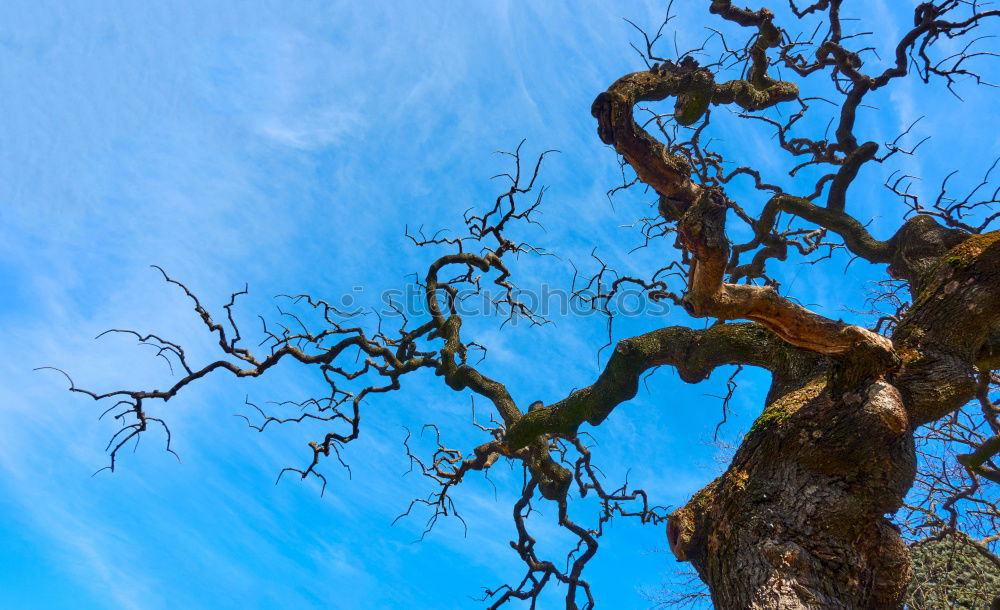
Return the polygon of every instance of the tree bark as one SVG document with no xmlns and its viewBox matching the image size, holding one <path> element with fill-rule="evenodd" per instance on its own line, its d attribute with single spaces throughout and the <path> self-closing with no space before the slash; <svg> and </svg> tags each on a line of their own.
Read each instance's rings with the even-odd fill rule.
<svg viewBox="0 0 1000 610">
<path fill-rule="evenodd" d="M 773 387 L 794 388 L 769 394 L 769 403 L 744 440 L 727 472 L 702 490 L 670 517 L 667 533 L 671 548 L 679 560 L 691 561 L 709 587 L 716 609 L 810 608 L 879 609 L 900 608 L 911 574 L 908 553 L 898 531 L 886 516 L 899 509 L 915 475 L 914 428 L 955 410 L 974 396 L 976 364 L 1000 320 L 1000 231 L 971 237 L 940 255 L 923 273 L 922 288 L 893 337 L 893 348 L 900 356 L 900 367 L 867 377 L 832 359 L 809 379 L 791 380 L 776 369 Z"/>
<path fill-rule="evenodd" d="M 668 525 L 668 539 L 677 559 L 691 561 L 709 587 L 716 609 L 876 608 L 899 607 L 910 578 L 909 558 L 899 533 L 885 515 L 898 509 L 915 473 L 914 442 L 900 393 L 892 384 L 876 379 L 858 391 L 835 396 L 829 369 L 770 403 L 745 439 L 727 472 L 695 495 L 687 505 L 673 514 Z"/>
</svg>

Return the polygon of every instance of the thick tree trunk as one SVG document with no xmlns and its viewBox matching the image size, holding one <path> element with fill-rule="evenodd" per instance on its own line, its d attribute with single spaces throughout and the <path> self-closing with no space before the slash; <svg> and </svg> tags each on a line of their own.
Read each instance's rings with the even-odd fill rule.
<svg viewBox="0 0 1000 610">
<path fill-rule="evenodd" d="M 946 415 L 973 397 L 975 364 L 989 358 L 993 348 L 985 341 L 1000 319 L 1000 231 L 967 239 L 913 272 L 914 302 L 891 339 L 900 360 L 898 367 L 871 368 L 863 361 L 829 361 L 825 369 L 804 376 L 801 370 L 777 369 L 768 405 L 744 440 L 728 470 L 670 517 L 667 536 L 677 558 L 691 561 L 709 587 L 718 609 L 773 608 L 858 608 L 887 609 L 900 608 L 911 573 L 906 547 L 886 515 L 897 511 L 915 475 L 914 428 Z"/>
<path fill-rule="evenodd" d="M 899 391 L 886 381 L 872 381 L 855 391 L 835 395 L 828 371 L 772 401 L 747 436 L 727 472 L 704 489 L 672 516 L 667 530 L 672 549 L 679 559 L 691 561 L 710 588 L 717 609 L 870 608 L 899 608 L 911 575 L 908 554 L 898 532 L 885 516 L 898 509 L 915 473 L 913 437 Z"/>
</svg>

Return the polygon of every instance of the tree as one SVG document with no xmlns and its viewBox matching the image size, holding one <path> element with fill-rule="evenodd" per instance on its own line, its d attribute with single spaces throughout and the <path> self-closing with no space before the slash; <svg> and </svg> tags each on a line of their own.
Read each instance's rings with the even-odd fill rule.
<svg viewBox="0 0 1000 610">
<path fill-rule="evenodd" d="M 973 608 L 990 606 L 994 602 L 996 591 L 1000 590 L 1000 573 L 996 565 L 977 551 L 976 541 L 971 541 L 962 532 L 953 532 L 914 543 L 911 547 L 914 564 L 914 578 L 907 597 L 908 604 L 913 608 L 957 607 Z"/>
<path fill-rule="evenodd" d="M 264 324 L 263 352 L 248 347 L 232 312 L 241 292 L 233 293 L 220 323 L 182 283 L 162 273 L 187 294 L 203 324 L 217 339 L 220 358 L 203 366 L 193 363 L 180 345 L 144 332 L 123 329 L 179 367 L 181 379 L 165 390 L 76 391 L 107 402 L 122 427 L 109 444 L 112 471 L 121 448 L 153 427 L 170 430 L 149 408 L 216 370 L 254 378 L 291 359 L 318 369 L 329 386 L 329 394 L 299 403 L 301 414 L 265 413 L 247 421 L 254 427 L 307 420 L 329 422 L 330 432 L 312 444 L 307 464 L 281 472 L 326 480 L 319 466 L 361 434 L 362 404 L 380 394 L 400 390 L 411 373 L 433 371 L 449 388 L 484 398 L 496 411 L 490 424 L 478 424 L 489 439 L 468 452 L 438 444 L 429 456 L 407 448 L 414 467 L 440 485 L 438 491 L 410 506 L 428 505 L 434 520 L 453 512 L 451 492 L 466 477 L 505 460 L 524 466 L 525 482 L 513 513 L 519 539 L 511 545 L 526 565 L 524 580 L 486 592 L 493 608 L 515 599 L 534 599 L 550 581 L 567 585 L 567 608 L 593 604 L 583 572 L 606 522 L 622 515 L 666 526 L 668 542 L 676 558 L 692 563 L 719 607 L 899 607 L 910 582 L 911 564 L 901 531 L 886 516 L 901 508 L 918 469 L 917 432 L 924 426 L 934 434 L 969 445 L 959 462 L 968 485 L 923 469 L 927 501 L 914 506 L 944 534 L 966 523 L 954 514 L 940 519 L 933 498 L 952 493 L 951 510 L 997 479 L 997 408 L 991 397 L 1000 306 L 993 196 L 953 197 L 944 186 L 931 203 L 907 190 L 908 177 L 893 177 L 888 184 L 901 198 L 904 218 L 891 236 L 880 240 L 866 229 L 861 204 L 847 195 L 862 171 L 915 151 L 905 133 L 885 146 L 865 139 L 861 114 L 867 102 L 907 77 L 953 86 L 974 75 L 976 30 L 1000 13 L 956 0 L 916 6 L 913 28 L 901 36 L 884 70 L 868 70 L 869 54 L 836 0 L 790 10 L 814 36 L 793 36 L 768 9 L 749 10 L 718 0 L 708 6 L 719 22 L 702 47 L 665 59 L 655 50 L 661 33 L 644 38 L 647 69 L 617 79 L 592 105 L 600 140 L 620 154 L 626 175 L 620 190 L 647 186 L 656 196 L 656 215 L 638 222 L 648 243 L 674 252 L 646 276 L 618 275 L 604 265 L 574 287 L 577 298 L 614 319 L 614 298 L 628 287 L 638 287 L 650 301 L 669 301 L 710 326 L 669 326 L 616 342 L 597 381 L 550 404 L 517 405 L 501 375 L 477 361 L 482 347 L 463 333 L 463 303 L 490 288 L 498 295 L 491 301 L 509 319 L 545 322 L 514 284 L 514 258 L 546 252 L 516 238 L 517 225 L 534 221 L 543 191 L 536 183 L 544 154 L 530 165 L 514 150 L 508 187 L 488 209 L 465 213 L 466 235 L 409 233 L 417 246 L 450 248 L 419 277 L 424 316 L 398 306 L 403 325 L 397 332 L 310 295 L 294 296 L 289 325 Z M 763 410 L 723 474 L 674 512 L 653 505 L 642 490 L 603 483 L 580 425 L 599 426 L 616 407 L 636 396 L 643 375 L 659 366 L 673 366 L 685 382 L 696 383 L 724 364 L 763 368 L 773 376 Z M 879 303 L 898 299 L 898 307 L 871 328 L 818 315 L 781 292 L 775 268 L 792 256 L 820 258 L 842 248 L 889 273 Z M 752 123 L 764 125 L 793 162 L 791 187 L 714 145 L 713 129 Z M 559 524 L 580 540 L 563 568 L 538 552 L 526 524 L 533 504 L 556 505 Z M 584 527 L 569 513 L 570 496 L 599 497 L 601 510 L 596 527 Z M 675 110 L 636 121 L 636 105 L 672 100 Z M 832 138 L 810 131 L 824 121 L 828 115 L 835 129 Z M 979 411 L 970 425 L 963 407 L 975 398 Z M 976 518 L 995 519 L 997 514 L 978 505 Z M 995 540 L 978 541 L 985 558 Z"/>
</svg>

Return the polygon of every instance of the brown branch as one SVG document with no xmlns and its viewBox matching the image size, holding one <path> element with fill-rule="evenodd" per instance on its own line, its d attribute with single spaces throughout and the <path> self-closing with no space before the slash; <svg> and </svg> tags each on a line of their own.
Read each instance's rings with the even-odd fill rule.
<svg viewBox="0 0 1000 610">
<path fill-rule="evenodd" d="M 797 370 L 815 362 L 815 357 L 791 347 L 760 325 L 752 323 L 718 324 L 702 331 L 680 326 L 668 327 L 619 341 L 602 373 L 592 385 L 574 392 L 564 399 L 545 408 L 527 413 L 509 428 L 505 440 L 510 450 L 517 450 L 542 435 L 574 435 L 582 422 L 598 425 L 620 404 L 636 396 L 641 374 L 655 366 L 666 365 L 674 366 L 683 380 L 692 383 L 706 379 L 714 368 L 727 364 L 743 364 L 767 369 L 779 376 L 785 371 Z"/>
</svg>

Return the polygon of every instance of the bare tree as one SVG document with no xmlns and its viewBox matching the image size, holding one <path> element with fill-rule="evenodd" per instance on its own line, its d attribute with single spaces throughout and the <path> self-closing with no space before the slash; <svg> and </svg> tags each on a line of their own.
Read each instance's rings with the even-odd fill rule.
<svg viewBox="0 0 1000 610">
<path fill-rule="evenodd" d="M 186 293 L 205 326 L 217 338 L 219 358 L 206 364 L 192 363 L 181 346 L 156 335 L 123 329 L 179 367 L 180 379 L 167 389 L 93 392 L 72 384 L 70 389 L 106 403 L 121 427 L 108 446 L 113 471 L 121 448 L 153 427 L 170 430 L 146 405 L 175 398 L 188 385 L 215 371 L 256 378 L 287 359 L 316 367 L 330 392 L 297 404 L 296 414 L 269 413 L 256 406 L 248 421 L 253 428 L 309 420 L 327 422 L 330 431 L 311 444 L 307 461 L 282 473 L 325 480 L 320 466 L 361 434 L 363 402 L 403 388 L 407 374 L 430 369 L 455 392 L 471 392 L 493 405 L 490 423 L 477 423 L 485 441 L 467 451 L 438 443 L 429 456 L 405 445 L 413 466 L 436 483 L 436 491 L 410 505 L 431 508 L 430 524 L 454 511 L 452 492 L 462 480 L 503 460 L 523 467 L 523 487 L 512 511 L 517 537 L 510 545 L 525 565 L 522 579 L 484 592 L 491 609 L 515 600 L 535 601 L 549 583 L 564 584 L 568 609 L 595 605 L 584 572 L 607 522 L 623 516 L 665 526 L 673 555 L 693 565 L 717 608 L 901 608 L 913 571 L 905 538 L 890 517 L 907 504 L 900 520 L 911 540 L 962 536 L 986 558 L 996 550 L 999 431 L 994 372 L 1000 365 L 1000 232 L 988 230 L 1000 215 L 987 178 L 967 196 L 951 195 L 946 182 L 933 202 L 914 195 L 904 174 L 890 177 L 887 186 L 902 199 L 900 221 L 893 235 L 881 241 L 865 227 L 864 204 L 848 195 L 861 170 L 913 152 L 906 133 L 883 146 L 866 138 L 859 117 L 872 97 L 908 77 L 953 89 L 964 79 L 987 84 L 976 72 L 976 62 L 989 59 L 978 32 L 1000 12 L 966 0 L 921 3 L 880 71 L 866 68 L 876 50 L 865 43 L 866 23 L 844 17 L 841 0 L 819 0 L 803 8 L 791 0 L 785 25 L 768 8 L 742 9 L 725 0 L 703 2 L 714 20 L 700 48 L 659 56 L 672 16 L 638 48 L 648 67 L 615 80 L 592 104 L 599 139 L 621 156 L 624 188 L 648 188 L 656 197 L 656 215 L 638 221 L 647 246 L 662 248 L 663 264 L 644 277 L 617 275 L 605 265 L 575 286 L 577 297 L 613 318 L 612 298 L 626 287 L 638 288 L 651 301 L 667 300 L 712 323 L 703 328 L 673 325 L 616 342 L 598 379 L 552 404 L 517 405 L 500 376 L 479 362 L 485 348 L 463 333 L 462 300 L 492 290 L 494 306 L 507 318 L 545 323 L 513 284 L 513 260 L 547 252 L 514 238 L 517 223 L 531 223 L 544 193 L 537 181 L 544 154 L 531 164 L 513 151 L 507 187 L 487 209 L 467 212 L 461 237 L 411 234 L 415 246 L 447 247 L 420 279 L 425 315 L 400 310 L 395 330 L 307 295 L 286 297 L 293 305 L 278 322 L 263 323 L 263 343 L 249 348 L 231 313 L 240 292 L 233 294 L 220 323 L 181 282 L 162 274 Z M 698 383 L 723 364 L 767 369 L 773 378 L 761 415 L 743 439 L 726 471 L 672 513 L 629 484 L 607 485 L 595 464 L 581 424 L 599 425 L 621 404 L 636 396 L 642 376 L 659 367 L 672 366 L 686 383 Z M 885 269 L 887 288 L 876 301 L 891 306 L 871 328 L 824 317 L 783 294 L 772 268 L 793 258 L 816 261 L 837 248 Z M 736 159 L 713 144 L 713 129 L 735 129 L 762 126 L 794 164 L 788 176 L 765 176 L 750 155 Z M 540 502 L 555 505 L 558 523 L 579 540 L 567 558 L 548 558 L 528 529 L 527 517 Z M 570 496 L 596 496 L 601 506 L 595 523 L 585 525 L 569 513 Z M 735 244 L 731 223 L 751 238 Z M 828 116 L 832 134 L 813 132 Z M 669 100 L 674 111 L 661 112 L 654 104 Z"/>
</svg>

